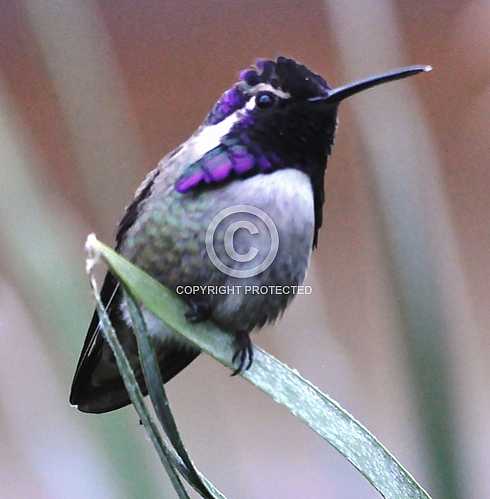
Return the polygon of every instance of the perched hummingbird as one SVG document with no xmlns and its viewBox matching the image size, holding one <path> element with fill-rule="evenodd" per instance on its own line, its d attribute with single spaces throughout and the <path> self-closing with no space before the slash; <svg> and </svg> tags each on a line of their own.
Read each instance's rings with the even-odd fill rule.
<svg viewBox="0 0 490 499">
<path fill-rule="evenodd" d="M 292 59 L 279 57 L 275 60 L 258 60 L 255 66 L 241 72 L 239 81 L 222 95 L 195 133 L 185 142 L 161 160 L 157 167 L 147 175 L 124 214 L 117 230 L 116 250 L 169 288 L 194 290 L 182 296 L 189 305 L 188 319 L 194 321 L 210 319 L 234 335 L 236 373 L 249 368 L 253 359 L 253 348 L 249 335 L 252 330 L 276 319 L 289 303 L 304 279 L 312 250 L 316 247 L 322 220 L 326 163 L 334 141 L 339 103 L 345 98 L 382 83 L 429 71 L 431 66 L 410 66 L 332 89 L 323 78 Z M 110 348 L 101 335 L 96 311 L 89 326 L 72 385 L 70 402 L 84 412 L 99 413 L 117 409 L 130 403 Z M 168 382 L 201 353 L 144 309 L 144 317 L 160 362 L 163 382 Z M 101 291 L 101 297 L 142 388 L 146 390 L 137 354 L 137 348 L 123 292 L 114 276 L 108 272 Z M 251 259 L 267 260 L 274 237 L 278 243 L 268 264 L 250 273 Z"/>
</svg>

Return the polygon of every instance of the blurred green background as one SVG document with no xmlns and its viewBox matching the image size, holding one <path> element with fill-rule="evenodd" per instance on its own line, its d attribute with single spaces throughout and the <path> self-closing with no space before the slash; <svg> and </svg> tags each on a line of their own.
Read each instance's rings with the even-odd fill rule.
<svg viewBox="0 0 490 499">
<path fill-rule="evenodd" d="M 256 341 L 337 399 L 381 439 L 436 498 L 472 499 L 490 497 L 488 466 L 490 400 L 488 387 L 490 346 L 488 337 L 490 277 L 490 195 L 488 117 L 490 113 L 490 4 L 484 1 L 372 1 L 176 1 L 24 0 L 0 4 L 0 498 L 151 498 L 175 496 L 131 407 L 100 416 L 81 414 L 67 405 L 69 387 L 93 306 L 84 270 L 83 242 L 90 231 L 110 243 L 118 219 L 141 179 L 163 155 L 189 136 L 224 89 L 256 58 L 289 55 L 307 64 L 335 84 L 407 64 L 433 64 L 434 72 L 359 95 L 342 106 L 335 149 L 327 170 L 325 220 L 308 278 L 314 294 L 298 297 L 279 323 L 261 332 Z M 168 385 L 168 392 L 185 441 L 197 465 L 229 498 L 376 498 L 375 492 L 336 452 L 269 399 L 203 356 Z"/>
</svg>

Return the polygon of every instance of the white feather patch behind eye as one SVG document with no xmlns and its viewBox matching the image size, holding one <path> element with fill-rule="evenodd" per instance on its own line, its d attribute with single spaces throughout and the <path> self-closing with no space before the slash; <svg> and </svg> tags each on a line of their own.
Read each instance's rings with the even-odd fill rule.
<svg viewBox="0 0 490 499">
<path fill-rule="evenodd" d="M 197 133 L 193 135 L 191 139 L 187 142 L 186 147 L 182 152 L 187 154 L 191 153 L 191 156 L 187 160 L 193 162 L 199 159 L 209 151 L 219 146 L 223 137 L 227 135 L 235 124 L 243 117 L 244 111 L 243 109 L 239 109 L 217 124 L 200 128 Z"/>
<path fill-rule="evenodd" d="M 258 93 L 263 91 L 267 91 L 272 93 L 281 98 L 286 99 L 291 97 L 291 93 L 285 92 L 279 89 L 275 88 L 271 85 L 266 83 L 260 83 L 249 89 L 247 93 L 252 95 L 256 95 Z"/>
</svg>

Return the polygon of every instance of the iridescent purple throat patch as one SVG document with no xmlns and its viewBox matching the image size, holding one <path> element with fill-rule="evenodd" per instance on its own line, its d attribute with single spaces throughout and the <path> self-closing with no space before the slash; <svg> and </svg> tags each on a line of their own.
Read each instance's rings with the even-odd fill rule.
<svg viewBox="0 0 490 499">
<path fill-rule="evenodd" d="M 183 193 L 187 192 L 195 188 L 201 184 L 210 184 L 223 182 L 233 176 L 240 177 L 252 172 L 254 170 L 260 172 L 268 172 L 278 167 L 280 163 L 279 157 L 275 153 L 254 155 L 246 147 L 239 145 L 225 146 L 227 145 L 220 145 L 203 156 L 203 158 L 190 166 L 178 180 L 175 187 L 178 192 Z"/>
</svg>

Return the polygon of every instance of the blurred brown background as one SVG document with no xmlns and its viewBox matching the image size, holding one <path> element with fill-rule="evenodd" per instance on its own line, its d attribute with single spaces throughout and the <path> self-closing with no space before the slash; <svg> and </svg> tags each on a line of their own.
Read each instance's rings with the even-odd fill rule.
<svg viewBox="0 0 490 499">
<path fill-rule="evenodd" d="M 487 471 L 490 440 L 489 354 L 490 226 L 488 117 L 490 113 L 490 4 L 485 1 L 301 1 L 98 1 L 24 0 L 0 4 L 0 389 L 0 498 L 142 498 L 175 497 L 132 408 L 101 416 L 82 415 L 67 405 L 69 386 L 93 306 L 84 272 L 83 242 L 90 231 L 109 243 L 119 216 L 142 177 L 164 154 L 189 136 L 224 89 L 256 58 L 287 54 L 307 64 L 335 84 L 402 65 L 433 64 L 433 73 L 384 86 L 343 103 L 335 148 L 327 173 L 326 221 L 308 278 L 314 295 L 299 297 L 277 325 L 261 332 L 256 341 L 330 394 L 363 422 L 437 498 L 490 498 L 490 479 Z M 176 416 L 195 462 L 230 498 L 377 498 L 367 482 L 336 452 L 275 403 L 203 356 L 167 386 Z"/>
</svg>

